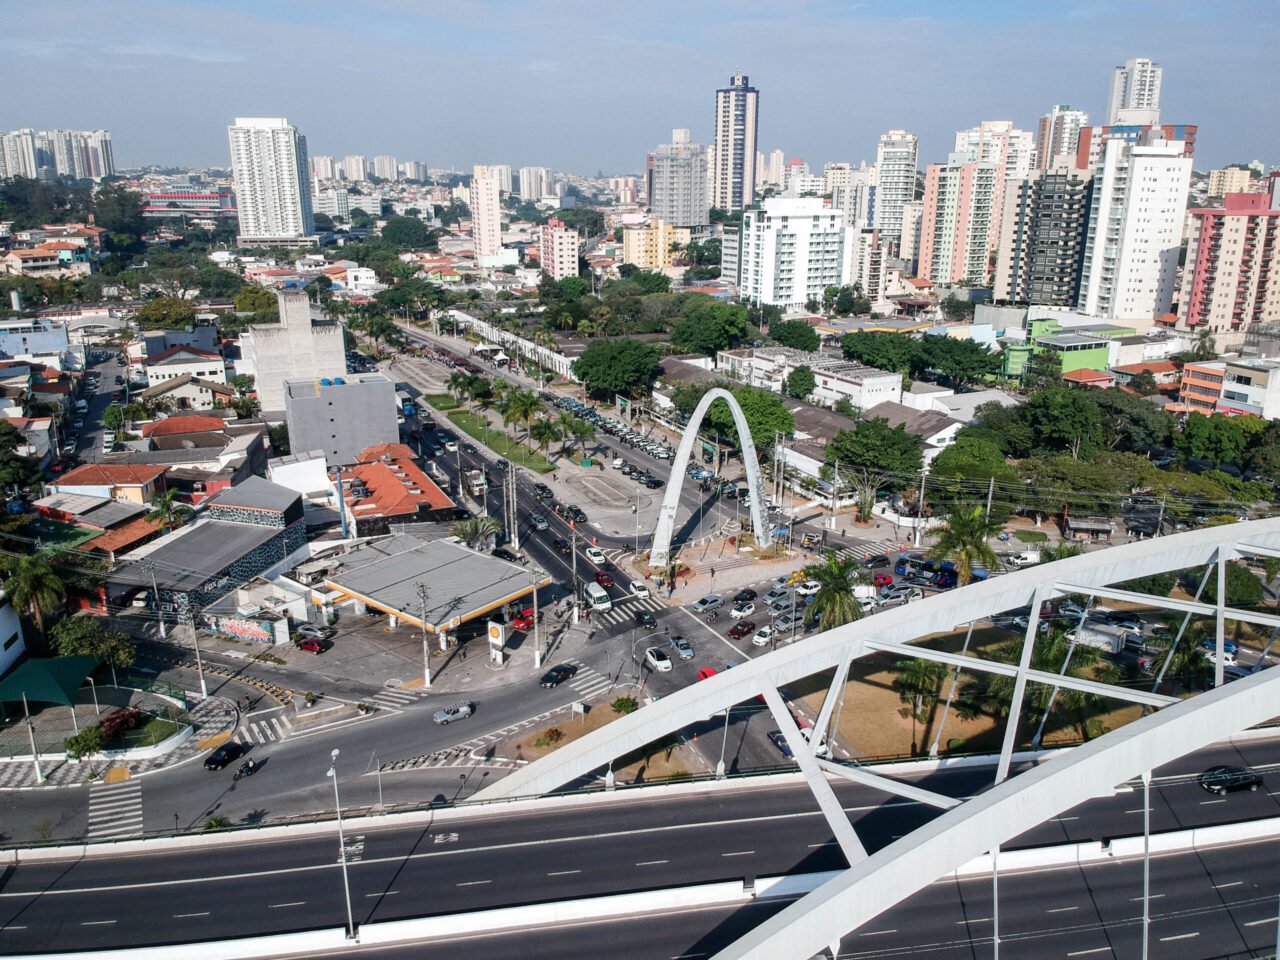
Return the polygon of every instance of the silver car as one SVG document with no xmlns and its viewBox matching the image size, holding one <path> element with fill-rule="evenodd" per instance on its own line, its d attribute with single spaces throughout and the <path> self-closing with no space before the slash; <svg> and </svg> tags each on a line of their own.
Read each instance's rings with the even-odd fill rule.
<svg viewBox="0 0 1280 960">
<path fill-rule="evenodd" d="M 724 603 L 723 597 L 714 594 L 705 596 L 695 603 L 692 608 L 695 613 L 705 613 L 720 608 Z"/>
<path fill-rule="evenodd" d="M 474 712 L 475 708 L 474 704 L 468 701 L 462 701 L 449 705 L 435 712 L 433 719 L 437 725 L 446 725 L 454 721 L 470 717 Z"/>
</svg>

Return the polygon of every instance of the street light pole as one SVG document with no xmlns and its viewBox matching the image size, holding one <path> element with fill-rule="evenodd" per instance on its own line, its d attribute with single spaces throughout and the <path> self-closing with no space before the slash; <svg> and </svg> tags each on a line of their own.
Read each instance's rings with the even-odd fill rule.
<svg viewBox="0 0 1280 960">
<path fill-rule="evenodd" d="M 347 863 L 345 851 L 345 840 L 343 827 L 337 775 L 336 770 L 336 761 L 340 752 L 338 748 L 334 748 L 331 753 L 331 765 L 327 774 L 333 781 L 335 797 L 335 808 L 340 846 L 340 857 L 347 914 L 347 938 L 355 940 L 355 932 Z"/>
<path fill-rule="evenodd" d="M 421 582 L 416 585 L 420 604 L 421 633 L 422 637 L 424 677 L 424 689 L 431 689 L 431 677 L 429 663 L 429 649 L 427 629 L 427 603 L 429 592 L 427 585 Z"/>
</svg>

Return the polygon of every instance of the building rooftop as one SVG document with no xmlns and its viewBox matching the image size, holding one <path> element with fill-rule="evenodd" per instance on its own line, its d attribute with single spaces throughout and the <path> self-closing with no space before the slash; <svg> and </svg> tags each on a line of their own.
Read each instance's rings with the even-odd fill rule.
<svg viewBox="0 0 1280 960">
<path fill-rule="evenodd" d="M 225 419 L 218 416 L 194 415 L 175 415 L 146 424 L 141 427 L 141 435 L 145 438 L 184 434 L 206 431 L 220 431 L 226 427 Z"/>
<path fill-rule="evenodd" d="M 138 504 L 119 501 L 104 497 L 69 493 L 53 493 L 34 502 L 34 506 L 74 517 L 76 522 L 104 529 L 110 528 L 148 512 L 148 507 Z"/>
<path fill-rule="evenodd" d="M 118 486 L 141 485 L 153 481 L 164 474 L 166 467 L 137 464 L 115 463 L 83 464 L 57 479 L 55 486 Z"/>
<path fill-rule="evenodd" d="M 215 352 L 211 352 L 187 345 L 179 345 L 169 348 L 152 357 L 148 357 L 146 362 L 147 366 L 164 365 L 206 360 L 222 360 L 221 355 Z"/>
<path fill-rule="evenodd" d="M 389 383 L 393 382 L 383 373 L 362 373 L 330 378 L 313 378 L 289 380 L 285 381 L 286 396 L 292 398 L 317 396 L 322 389 L 340 390 L 345 385 L 372 383 Z"/>
<path fill-rule="evenodd" d="M 931 410 L 919 410 L 896 403 L 887 401 L 876 405 L 864 412 L 863 420 L 885 419 L 891 428 L 902 427 L 906 433 L 926 441 L 947 429 L 957 425 L 958 421 L 940 412 Z"/>
<path fill-rule="evenodd" d="M 234 389 L 228 385 L 196 377 L 190 374 L 185 374 L 163 381 L 140 392 L 136 396 L 143 399 L 151 399 L 171 392 L 183 386 L 193 383 L 199 387 L 205 388 L 214 393 L 226 396 L 234 395 Z"/>
<path fill-rule="evenodd" d="M 194 523 L 174 531 L 153 544 L 143 554 L 135 554 L 129 563 L 112 574 L 109 579 L 117 583 L 132 586 L 150 586 L 154 572 L 157 588 L 180 592 L 190 591 L 200 587 L 251 551 L 282 532 L 283 528 L 203 518 Z"/>
<path fill-rule="evenodd" d="M 343 497 L 353 517 L 358 520 L 373 517 L 390 517 L 416 514 L 424 506 L 432 510 L 447 509 L 455 504 L 411 459 L 383 458 L 357 464 L 342 472 L 344 484 Z"/>
<path fill-rule="evenodd" d="M 422 603 L 418 589 L 419 583 L 427 588 L 425 627 L 433 633 L 473 619 L 529 592 L 535 584 L 544 585 L 552 581 L 545 573 L 474 551 L 452 540 L 425 541 L 405 533 L 361 545 L 341 557 L 337 567 L 325 576 L 326 586 L 360 598 L 422 627 Z"/>
<path fill-rule="evenodd" d="M 1072 333 L 1060 333 L 1052 335 L 1037 337 L 1036 342 L 1037 346 L 1044 345 L 1059 348 L 1082 347 L 1106 348 L 1107 340 L 1101 338 Z"/>
<path fill-rule="evenodd" d="M 219 492 L 210 502 L 210 506 L 250 509 L 284 513 L 299 497 L 297 492 L 257 476 L 249 476 L 234 486 Z"/>
</svg>

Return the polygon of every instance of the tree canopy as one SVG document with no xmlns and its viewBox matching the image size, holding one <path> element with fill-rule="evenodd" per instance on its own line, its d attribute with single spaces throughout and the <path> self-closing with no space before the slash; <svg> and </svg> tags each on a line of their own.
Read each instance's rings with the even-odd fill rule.
<svg viewBox="0 0 1280 960">
<path fill-rule="evenodd" d="M 418 218 L 405 216 L 392 216 L 385 223 L 380 232 L 381 238 L 386 242 L 402 248 L 417 249 L 436 249 L 436 236 L 430 227 Z"/>
<path fill-rule="evenodd" d="M 180 329 L 194 323 L 196 315 L 195 305 L 189 301 L 172 297 L 160 297 L 143 304 L 134 315 L 135 322 L 144 330 Z"/>
<path fill-rule="evenodd" d="M 770 391 L 727 382 L 718 382 L 714 384 L 690 384 L 678 388 L 673 395 L 673 402 L 678 410 L 687 416 L 691 414 L 706 392 L 714 387 L 720 387 L 732 393 L 742 409 L 753 442 L 758 449 L 772 447 L 777 432 L 788 436 L 795 428 L 794 417 L 779 397 Z M 717 400 L 707 410 L 704 421 L 714 432 L 727 439 L 736 439 L 736 429 L 730 409 L 726 403 Z"/>
<path fill-rule="evenodd" d="M 783 346 L 806 351 L 817 351 L 820 345 L 820 339 L 813 327 L 803 321 L 782 321 L 769 324 L 769 336 L 775 341 Z"/>
<path fill-rule="evenodd" d="M 825 462 L 843 467 L 852 467 L 879 470 L 898 478 L 919 472 L 922 462 L 922 453 L 920 441 L 906 432 L 903 426 L 891 427 L 883 417 L 861 421 L 855 429 L 838 431 L 825 448 Z"/>
<path fill-rule="evenodd" d="M 631 396 L 650 385 L 657 375 L 659 368 L 658 353 L 652 346 L 630 338 L 593 340 L 574 363 L 574 373 L 590 390 Z"/>
<path fill-rule="evenodd" d="M 713 355 L 718 351 L 735 345 L 747 336 L 748 328 L 747 310 L 739 305 L 719 302 L 708 298 L 695 304 L 671 329 L 671 341 L 680 351 Z"/>
<path fill-rule="evenodd" d="M 789 396 L 800 399 L 806 398 L 814 391 L 816 384 L 816 379 L 811 368 L 806 365 L 800 365 L 789 374 L 786 381 L 786 392 Z"/>
</svg>

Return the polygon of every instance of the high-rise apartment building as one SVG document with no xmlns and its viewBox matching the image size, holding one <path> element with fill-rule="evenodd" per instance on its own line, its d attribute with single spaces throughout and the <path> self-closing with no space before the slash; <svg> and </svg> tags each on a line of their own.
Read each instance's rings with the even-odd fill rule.
<svg viewBox="0 0 1280 960">
<path fill-rule="evenodd" d="M 1073 308 L 1077 303 L 1084 247 L 1088 224 L 1093 177 L 1091 171 L 1077 169 L 1072 156 L 1059 158 L 1047 171 L 1033 171 L 1028 177 L 1006 181 L 1002 223 L 999 236 L 993 296 L 999 302 Z"/>
<path fill-rule="evenodd" d="M 672 246 L 686 247 L 691 239 L 691 230 L 686 227 L 674 227 L 654 217 L 647 226 L 624 228 L 622 262 L 633 265 L 644 271 L 657 272 L 673 266 L 675 255 Z M 728 278 L 727 268 L 722 265 L 722 274 Z"/>
<path fill-rule="evenodd" d="M 486 165 L 476 165 L 473 169 L 470 191 L 470 206 L 475 254 L 483 265 L 485 258 L 496 257 L 501 249 L 501 211 L 498 179 Z"/>
<path fill-rule="evenodd" d="M 558 219 L 551 219 L 540 228 L 539 256 L 541 269 L 553 279 L 557 281 L 566 277 L 577 276 L 579 271 L 579 240 L 577 232 Z"/>
<path fill-rule="evenodd" d="M 1074 163 L 1077 153 L 1081 129 L 1088 126 L 1087 113 L 1067 105 L 1056 105 L 1039 120 L 1036 143 L 1036 169 L 1047 170 L 1061 157 L 1067 157 Z"/>
<path fill-rule="evenodd" d="M 766 177 L 766 183 L 781 188 L 785 174 L 785 154 L 783 150 L 777 149 L 770 153 L 768 160 L 768 167 Z"/>
<path fill-rule="evenodd" d="M 855 168 L 850 163 L 829 163 L 824 166 L 824 183 L 823 192 L 831 197 L 831 206 L 843 210 L 846 223 L 853 226 L 870 226 L 872 220 L 875 170 L 864 162 Z"/>
<path fill-rule="evenodd" d="M 881 240 L 874 229 L 867 227 L 853 228 L 846 236 L 851 246 L 850 255 L 849 283 L 861 286 L 864 296 L 875 303 L 881 300 L 884 294 L 885 266 L 890 257 L 889 243 Z"/>
<path fill-rule="evenodd" d="M 331 180 L 336 179 L 337 169 L 337 164 L 332 156 L 311 156 L 310 161 L 311 171 L 313 180 Z"/>
<path fill-rule="evenodd" d="M 1209 197 L 1225 197 L 1230 194 L 1251 193 L 1255 182 L 1253 171 L 1247 167 L 1237 166 L 1223 168 L 1210 170 L 1208 175 L 1207 192 Z"/>
<path fill-rule="evenodd" d="M 401 164 L 401 174 L 404 179 L 418 181 L 426 181 L 428 177 L 428 169 L 424 162 L 416 161 L 407 161 Z"/>
<path fill-rule="evenodd" d="M 1127 123 L 1158 124 L 1162 67 L 1146 58 L 1136 58 L 1114 68 L 1111 84 L 1107 121 L 1109 125 Z"/>
<path fill-rule="evenodd" d="M 519 198 L 523 201 L 537 202 L 550 194 L 551 180 L 551 171 L 544 167 L 522 167 L 519 171 Z"/>
<path fill-rule="evenodd" d="M 286 118 L 236 118 L 228 133 L 239 220 L 239 243 L 244 246 L 295 245 L 315 242 L 309 169 L 306 140 Z"/>
<path fill-rule="evenodd" d="M 898 257 L 905 262 L 908 273 L 914 276 L 918 275 L 923 211 L 923 200 L 913 200 L 902 204 L 901 231 L 898 246 Z"/>
<path fill-rule="evenodd" d="M 497 178 L 500 192 L 509 194 L 513 192 L 513 174 L 511 166 L 507 164 L 492 164 L 487 166 L 493 176 Z"/>
<path fill-rule="evenodd" d="M 918 140 L 916 135 L 903 130 L 891 130 L 881 136 L 877 147 L 874 222 L 875 227 L 886 240 L 895 241 L 900 239 L 902 220 L 902 204 L 915 199 L 918 155 Z"/>
<path fill-rule="evenodd" d="M 1101 164 L 1107 143 L 1113 140 L 1120 140 L 1130 144 L 1136 144 L 1155 133 L 1168 141 L 1182 143 L 1184 156 L 1193 157 L 1198 131 L 1198 125 L 1134 123 L 1116 125 L 1084 127 L 1080 132 L 1077 153 L 1077 166 L 1097 170 Z"/>
<path fill-rule="evenodd" d="M 372 167 L 373 175 L 384 180 L 393 181 L 398 178 L 399 166 L 395 157 L 388 155 L 380 155 L 373 158 Z"/>
<path fill-rule="evenodd" d="M 1034 141 L 1031 132 L 1016 129 L 1011 121 L 982 121 L 978 126 L 956 132 L 954 152 L 973 162 L 989 163 L 1002 168 L 1004 177 L 1024 177 L 1030 171 L 1034 158 Z"/>
<path fill-rule="evenodd" d="M 825 287 L 846 285 L 849 281 L 853 230 L 844 225 L 842 211 L 831 209 L 819 198 L 779 198 L 775 196 L 745 210 L 738 236 L 738 278 L 740 299 L 758 304 L 772 304 L 785 308 L 801 308 L 811 299 L 821 299 Z"/>
<path fill-rule="evenodd" d="M 716 94 L 712 205 L 725 210 L 738 210 L 750 205 L 754 198 L 758 116 L 758 90 L 750 85 L 747 75 L 738 74 L 732 77 L 728 87 L 717 90 Z"/>
<path fill-rule="evenodd" d="M 49 180 L 59 176 L 97 180 L 115 173 L 111 136 L 108 130 L 86 131 L 55 130 L 45 131 L 22 129 L 0 134 L 0 179 L 15 177 Z"/>
<path fill-rule="evenodd" d="M 1222 207 L 1191 210 L 1190 236 L 1178 299 L 1177 324 L 1182 329 L 1199 330 L 1207 327 L 1214 333 L 1219 351 L 1237 346 L 1250 325 L 1260 323 L 1280 323 L 1280 213 L 1280 207 L 1268 194 L 1226 194 Z"/>
<path fill-rule="evenodd" d="M 366 181 L 368 174 L 368 163 L 366 157 L 362 155 L 347 155 L 343 160 L 341 165 L 343 178 L 349 181 L 356 182 Z"/>
<path fill-rule="evenodd" d="M 1139 145 L 1120 140 L 1108 141 L 1100 171 L 1096 171 L 1077 308 L 1087 313 L 1109 319 L 1149 322 L 1171 309 L 1192 165 L 1181 143 L 1167 141 L 1154 130 Z"/>
<path fill-rule="evenodd" d="M 989 258 L 996 241 L 1004 186 L 1003 167 L 997 163 L 969 160 L 970 153 L 953 153 L 947 164 L 929 164 L 926 173 L 920 234 L 919 275 L 936 283 L 965 283 L 978 286 L 985 285 L 989 274 Z"/>
<path fill-rule="evenodd" d="M 689 143 L 689 130 L 673 130 L 671 143 L 658 146 L 652 155 L 651 192 L 649 198 L 649 208 L 652 216 L 672 226 L 701 226 L 709 223 L 710 201 L 707 192 L 707 153 L 705 145 Z"/>
</svg>

